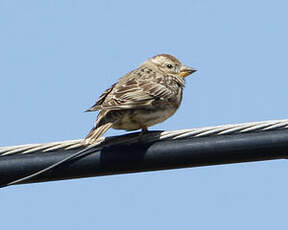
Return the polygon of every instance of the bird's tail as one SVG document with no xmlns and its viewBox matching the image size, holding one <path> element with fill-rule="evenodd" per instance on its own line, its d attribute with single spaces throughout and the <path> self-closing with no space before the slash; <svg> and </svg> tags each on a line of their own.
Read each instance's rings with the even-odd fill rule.
<svg viewBox="0 0 288 230">
<path fill-rule="evenodd" d="M 98 127 L 96 126 L 90 130 L 90 131 L 87 136 L 86 136 L 84 141 L 88 144 L 92 144 L 96 142 L 112 125 L 114 123 L 110 122 L 105 124 L 104 124 Z"/>
</svg>

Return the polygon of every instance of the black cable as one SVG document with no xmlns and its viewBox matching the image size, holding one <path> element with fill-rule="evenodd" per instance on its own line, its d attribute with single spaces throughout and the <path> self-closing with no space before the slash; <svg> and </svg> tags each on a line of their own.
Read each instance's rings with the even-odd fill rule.
<svg viewBox="0 0 288 230">
<path fill-rule="evenodd" d="M 30 178 L 20 183 L 28 183 L 85 177 L 137 172 L 190 167 L 243 162 L 288 158 L 288 129 L 283 130 L 265 131 L 259 132 L 205 137 L 201 137 L 179 140 L 160 140 L 153 143 L 146 143 L 141 141 L 133 144 L 120 144 L 97 147 L 93 152 L 70 160 L 55 168 L 49 170 L 35 177 Z M 3 156 L 0 157 L 0 184 L 3 185 L 20 178 L 46 168 L 78 152 L 74 150 L 69 151 L 39 152 L 28 154 L 18 154 Z"/>
</svg>

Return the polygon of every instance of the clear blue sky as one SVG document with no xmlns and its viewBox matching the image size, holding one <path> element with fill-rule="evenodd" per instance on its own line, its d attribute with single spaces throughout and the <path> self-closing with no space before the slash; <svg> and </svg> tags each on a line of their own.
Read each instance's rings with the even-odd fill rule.
<svg viewBox="0 0 288 230">
<path fill-rule="evenodd" d="M 183 62 L 200 70 L 187 80 L 182 106 L 172 118 L 152 128 L 170 130 L 234 123 L 288 118 L 287 96 L 288 22 L 288 2 L 283 0 L 265 1 L 194 0 L 190 1 L 69 1 L 62 0 L 40 1 L 0 0 L 0 72 L 1 86 L 0 95 L 1 119 L 0 146 L 56 141 L 83 138 L 95 122 L 96 113 L 82 113 L 92 105 L 101 93 L 121 76 L 136 67 L 146 59 L 160 53 L 171 53 Z M 287 162 L 283 160 L 216 166 L 72 180 L 9 187 L 0 191 L 1 229 L 72 229 L 201 229 L 263 229 L 287 229 L 287 195 L 288 191 L 287 176 Z M 125 132 L 111 130 L 106 135 L 120 134 Z"/>
</svg>

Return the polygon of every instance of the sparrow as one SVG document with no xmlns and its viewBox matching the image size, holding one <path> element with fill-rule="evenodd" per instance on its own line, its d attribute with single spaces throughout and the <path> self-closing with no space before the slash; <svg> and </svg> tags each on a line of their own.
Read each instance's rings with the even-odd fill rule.
<svg viewBox="0 0 288 230">
<path fill-rule="evenodd" d="M 84 140 L 86 144 L 92 144 L 98 141 L 101 136 L 110 128 L 125 130 L 129 131 L 141 129 L 143 133 L 147 132 L 149 127 L 164 121 L 175 113 L 179 107 L 181 103 L 184 85 L 184 78 L 196 71 L 195 69 L 184 65 L 176 58 L 168 54 L 159 54 L 147 60 L 136 69 L 125 75 L 103 93 L 92 107 L 85 111 L 90 112 L 99 111 L 95 126 L 91 130 Z"/>
<path fill-rule="evenodd" d="M 86 111 L 100 111 L 97 118 L 96 123 L 84 140 L 84 144 L 92 144 L 97 143 L 102 135 L 110 128 L 128 130 L 128 131 L 142 129 L 142 133 L 148 132 L 147 128 L 156 124 L 162 122 L 174 114 L 181 104 L 183 90 L 185 81 L 183 79 L 197 70 L 184 65 L 176 58 L 168 54 L 160 54 L 151 58 L 146 61 L 136 69 L 125 75 L 103 93 L 92 107 Z M 5 183 L 0 185 L 2 187 L 19 183 L 35 177 L 64 163 L 71 159 L 90 152 L 93 145 L 81 150 L 50 166 L 29 175 L 13 181 Z"/>
</svg>

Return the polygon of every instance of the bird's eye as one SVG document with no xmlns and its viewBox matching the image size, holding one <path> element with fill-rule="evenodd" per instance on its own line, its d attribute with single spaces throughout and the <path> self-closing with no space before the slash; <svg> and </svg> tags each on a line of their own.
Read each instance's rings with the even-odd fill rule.
<svg viewBox="0 0 288 230">
<path fill-rule="evenodd" d="M 166 68 L 172 69 L 174 67 L 170 64 L 165 65 L 168 67 Z"/>
</svg>

